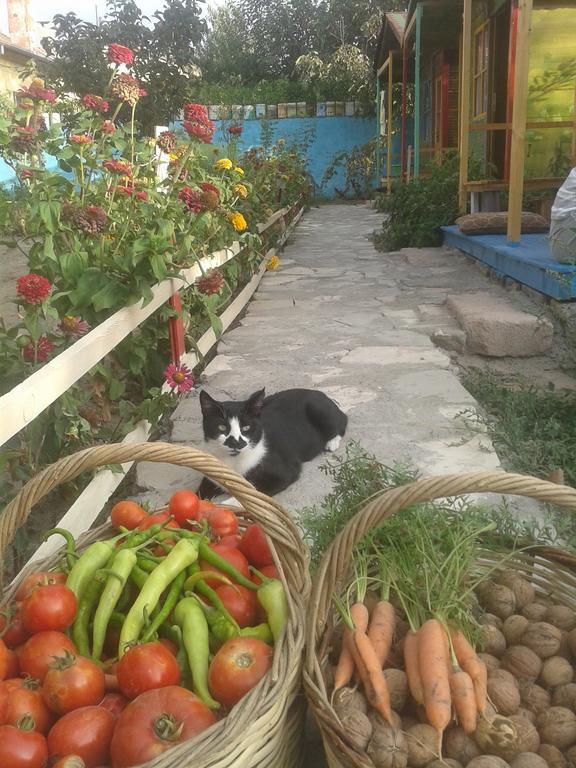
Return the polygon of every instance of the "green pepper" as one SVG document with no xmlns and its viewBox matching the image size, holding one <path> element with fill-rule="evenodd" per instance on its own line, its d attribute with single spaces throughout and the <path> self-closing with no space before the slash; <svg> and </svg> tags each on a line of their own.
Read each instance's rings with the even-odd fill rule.
<svg viewBox="0 0 576 768">
<path fill-rule="evenodd" d="M 61 528 L 54 528 L 46 532 L 42 540 L 44 542 L 53 535 L 60 535 L 66 540 L 65 551 L 65 558 L 68 571 L 70 572 L 74 566 L 77 555 L 76 554 L 76 543 L 73 534 L 68 530 Z"/>
<path fill-rule="evenodd" d="M 144 632 L 141 638 L 142 642 L 147 642 L 152 639 L 154 635 L 162 623 L 167 619 L 174 608 L 180 597 L 186 577 L 186 571 L 182 571 L 173 581 L 164 600 L 162 607 L 152 620 Z"/>
<path fill-rule="evenodd" d="M 204 540 L 199 544 L 199 554 L 201 559 L 224 573 L 231 578 L 234 582 L 255 591 L 258 587 L 251 581 L 241 573 L 228 561 L 213 550 L 210 547 Z"/>
<path fill-rule="evenodd" d="M 111 564 L 109 575 L 100 599 L 93 623 L 93 632 L 92 655 L 93 659 L 100 659 L 103 650 L 107 628 L 111 616 L 119 600 L 131 572 L 137 561 L 137 554 L 132 549 L 119 549 L 115 555 Z"/>
<path fill-rule="evenodd" d="M 182 629 L 177 625 L 164 625 L 164 630 L 170 640 L 175 643 L 178 649 L 176 657 L 180 670 L 180 685 L 190 690 L 192 689 L 192 677 L 186 649 L 183 640 Z"/>
<path fill-rule="evenodd" d="M 138 557 L 137 563 L 139 568 L 147 573 L 150 573 L 155 570 L 155 569 L 161 560 L 156 561 L 149 558 L 144 555 L 144 553 L 140 553 Z"/>
<path fill-rule="evenodd" d="M 239 627 L 237 623 L 228 611 L 217 593 L 203 581 L 200 581 L 195 585 L 198 592 L 209 600 L 214 608 L 216 608 L 220 615 L 238 631 Z"/>
<path fill-rule="evenodd" d="M 239 634 L 244 637 L 255 637 L 266 643 L 270 644 L 274 641 L 270 627 L 266 622 L 255 626 L 242 628 Z"/>
<path fill-rule="evenodd" d="M 211 697 L 208 687 L 209 658 L 210 654 L 209 645 L 209 632 L 208 625 L 204 612 L 197 599 L 192 597 L 188 597 L 181 600 L 177 605 L 174 611 L 174 619 L 181 628 L 183 641 L 186 650 L 192 676 L 193 690 L 210 709 L 220 709 L 220 704 Z"/>
<path fill-rule="evenodd" d="M 137 564 L 133 568 L 130 574 L 130 578 L 139 590 L 143 588 L 148 578 L 149 574 L 145 571 L 140 568 Z"/>
<path fill-rule="evenodd" d="M 194 541 L 181 538 L 166 557 L 147 578 L 138 597 L 129 612 L 121 632 L 119 648 L 119 656 L 122 657 L 128 646 L 137 641 L 147 618 L 149 617 L 156 606 L 160 597 L 164 591 L 180 573 L 197 560 L 198 556 L 198 540 Z"/>
<path fill-rule="evenodd" d="M 163 525 L 158 523 L 151 526 L 147 529 L 143 531 L 134 530 L 130 532 L 126 539 L 118 549 L 139 548 L 145 543 L 156 537 L 163 528 Z"/>
<path fill-rule="evenodd" d="M 111 557 L 115 552 L 115 546 L 117 541 L 126 534 L 122 534 L 109 540 L 95 542 L 87 548 L 76 562 L 70 572 L 65 585 L 74 592 L 78 601 L 80 601 L 88 585 L 92 580 L 97 571 L 105 567 Z"/>
<path fill-rule="evenodd" d="M 257 599 L 266 612 L 267 618 L 275 644 L 277 642 L 287 622 L 289 615 L 287 600 L 283 585 L 278 579 L 270 579 L 262 574 L 254 568 L 250 569 L 261 579 L 262 583 L 257 592 Z"/>
<path fill-rule="evenodd" d="M 91 581 L 86 589 L 82 598 L 78 603 L 76 615 L 71 628 L 71 637 L 79 654 L 86 657 L 90 656 L 88 627 L 92 614 L 95 609 L 103 589 L 106 577 L 104 571 L 98 571 L 93 576 Z"/>
</svg>

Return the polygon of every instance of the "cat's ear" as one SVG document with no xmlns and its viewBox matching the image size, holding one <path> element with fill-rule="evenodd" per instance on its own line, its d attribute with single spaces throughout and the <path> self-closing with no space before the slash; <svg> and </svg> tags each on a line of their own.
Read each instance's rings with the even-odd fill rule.
<svg viewBox="0 0 576 768">
<path fill-rule="evenodd" d="M 213 398 L 205 391 L 201 390 L 199 395 L 201 410 L 204 417 L 220 417 L 224 415 L 223 409 L 220 403 Z"/>
<path fill-rule="evenodd" d="M 252 416 L 259 416 L 262 410 L 264 404 L 265 396 L 265 390 L 263 387 L 262 389 L 254 393 L 248 398 L 244 411 L 247 415 Z"/>
</svg>

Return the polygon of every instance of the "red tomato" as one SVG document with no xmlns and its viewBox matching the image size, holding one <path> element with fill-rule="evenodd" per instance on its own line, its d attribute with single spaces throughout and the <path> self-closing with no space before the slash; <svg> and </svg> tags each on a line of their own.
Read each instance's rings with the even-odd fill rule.
<svg viewBox="0 0 576 768">
<path fill-rule="evenodd" d="M 39 632 L 28 639 L 18 651 L 19 661 L 21 673 L 36 678 L 42 683 L 54 656 L 63 656 L 67 650 L 76 655 L 76 649 L 73 643 L 64 633 L 53 631 Z"/>
<path fill-rule="evenodd" d="M 129 648 L 119 661 L 116 672 L 120 690 L 127 697 L 132 699 L 149 690 L 178 684 L 180 680 L 180 668 L 174 655 L 160 642 L 149 642 Z"/>
<path fill-rule="evenodd" d="M 236 534 L 236 535 L 225 536 L 220 539 L 219 544 L 227 547 L 237 549 L 241 540 L 241 536 Z"/>
<path fill-rule="evenodd" d="M 172 655 L 176 656 L 178 652 L 178 647 L 175 643 L 170 640 L 166 638 L 161 638 L 159 641 L 163 646 L 169 650 Z"/>
<path fill-rule="evenodd" d="M 277 569 L 275 565 L 269 565 L 258 569 L 261 574 L 269 578 L 274 579 L 280 579 L 279 574 Z M 259 585 L 263 582 L 257 574 L 252 574 L 251 579 L 255 584 Z"/>
<path fill-rule="evenodd" d="M 9 650 L 4 642 L 0 637 L 0 681 L 5 679 L 7 676 L 9 661 Z"/>
<path fill-rule="evenodd" d="M 49 710 L 42 697 L 40 683 L 33 678 L 12 678 L 0 683 L 0 723 L 16 726 L 23 716 L 29 715 L 34 720 L 34 729 L 43 734 L 47 734 L 55 719 L 54 714 Z"/>
<path fill-rule="evenodd" d="M 0 615 L 0 632 L 3 640 L 8 647 L 14 649 L 24 643 L 29 638 L 30 633 L 26 631 L 22 623 L 21 608 L 21 604 L 17 604 L 16 607 L 8 619 L 4 615 Z"/>
<path fill-rule="evenodd" d="M 171 514 L 167 511 L 155 513 L 150 515 L 138 525 L 138 531 L 144 531 L 156 524 L 163 524 L 165 528 L 172 528 L 177 529 L 180 527 L 175 520 L 169 520 Z"/>
<path fill-rule="evenodd" d="M 210 545 L 211 549 L 229 562 L 241 573 L 248 578 L 250 577 L 249 564 L 245 557 L 239 550 L 219 544 Z M 210 565 L 204 561 L 200 561 L 200 566 L 202 571 L 211 571 L 217 573 L 224 573 L 215 567 Z M 206 582 L 209 586 L 215 589 L 222 585 L 222 582 L 214 579 L 207 579 Z"/>
<path fill-rule="evenodd" d="M 168 508 L 170 513 L 181 527 L 187 527 L 188 520 L 196 520 L 200 501 L 196 493 L 187 489 L 182 489 L 175 492 L 170 498 Z"/>
<path fill-rule="evenodd" d="M 128 500 L 124 500 L 117 503 L 111 510 L 111 523 L 117 530 L 121 527 L 125 528 L 129 530 L 133 530 L 139 526 L 148 517 L 148 513 L 136 502 Z"/>
<path fill-rule="evenodd" d="M 127 706 L 118 719 L 111 745 L 112 761 L 112 768 L 128 768 L 151 760 L 172 747 L 200 733 L 216 722 L 215 716 L 201 700 L 191 692 L 178 686 L 170 686 L 145 692 Z"/>
<path fill-rule="evenodd" d="M 241 628 L 251 626 L 255 623 L 258 604 L 255 591 L 246 588 L 240 585 L 229 586 L 227 585 L 222 585 L 215 591 L 222 601 L 225 607 Z"/>
<path fill-rule="evenodd" d="M 52 768 L 86 768 L 85 762 L 79 757 L 75 755 L 69 755 L 62 758 L 55 763 Z"/>
<path fill-rule="evenodd" d="M 45 768 L 48 760 L 48 750 L 45 737 L 36 731 L 27 728 L 27 723 L 19 727 L 8 725 L 0 725 L 0 767 L 5 768 Z"/>
<path fill-rule="evenodd" d="M 267 565 L 272 565 L 274 561 L 266 538 L 260 526 L 256 524 L 252 524 L 247 528 L 242 537 L 239 547 L 240 551 L 244 554 L 250 563 L 252 565 L 259 569 Z"/>
<path fill-rule="evenodd" d="M 214 698 L 225 706 L 230 707 L 237 703 L 241 698 L 257 684 L 271 667 L 273 650 L 264 642 L 254 637 L 236 637 L 226 642 L 215 655 L 211 663 L 209 671 L 209 685 L 210 691 Z"/>
<path fill-rule="evenodd" d="M 226 536 L 231 536 L 235 535 L 238 529 L 238 520 L 236 514 L 230 509 L 222 507 L 216 507 L 208 512 L 208 521 L 209 527 L 213 536 L 219 539 Z"/>
<path fill-rule="evenodd" d="M 20 674 L 20 669 L 17 652 L 7 647 L 7 663 L 5 675 L 5 679 L 8 679 L 16 677 Z"/>
<path fill-rule="evenodd" d="M 63 584 L 46 585 L 35 588 L 22 603 L 22 620 L 25 628 L 28 632 L 33 633 L 50 630 L 63 631 L 71 625 L 76 615 L 77 601 L 74 592 Z"/>
<path fill-rule="evenodd" d="M 50 758 L 55 761 L 69 755 L 77 755 L 83 760 L 87 768 L 95 768 L 109 764 L 110 756 L 110 744 L 116 721 L 113 715 L 106 709 L 96 706 L 81 707 L 66 714 L 58 720 L 49 733 L 47 739 Z"/>
<path fill-rule="evenodd" d="M 104 672 L 98 665 L 89 659 L 69 653 L 54 659 L 44 679 L 42 689 L 42 696 L 47 706 L 58 715 L 62 715 L 75 709 L 98 704 L 104 696 L 106 691 Z"/>
<path fill-rule="evenodd" d="M 111 692 L 106 694 L 98 706 L 108 710 L 117 719 L 128 704 L 128 699 L 120 693 Z"/>
<path fill-rule="evenodd" d="M 59 572 L 41 571 L 29 575 L 23 580 L 15 594 L 15 602 L 22 602 L 34 589 L 40 586 L 45 586 L 55 584 L 65 584 L 67 577 L 66 573 Z"/>
</svg>

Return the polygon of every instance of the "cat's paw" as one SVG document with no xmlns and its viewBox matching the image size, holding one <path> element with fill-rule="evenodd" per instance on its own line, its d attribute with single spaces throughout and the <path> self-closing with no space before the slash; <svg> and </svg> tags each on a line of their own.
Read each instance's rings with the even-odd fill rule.
<svg viewBox="0 0 576 768">
<path fill-rule="evenodd" d="M 325 451 L 331 452 L 335 452 L 339 447 L 341 442 L 342 436 L 338 435 L 326 443 L 325 447 Z"/>
</svg>

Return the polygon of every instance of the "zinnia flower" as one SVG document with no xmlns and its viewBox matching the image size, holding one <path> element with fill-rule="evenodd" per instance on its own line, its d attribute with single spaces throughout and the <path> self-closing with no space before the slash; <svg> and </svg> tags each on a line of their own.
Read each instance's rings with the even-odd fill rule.
<svg viewBox="0 0 576 768">
<path fill-rule="evenodd" d="M 93 142 L 93 138 L 87 134 L 83 134 L 79 135 L 70 135 L 70 142 L 82 146 L 90 144 Z"/>
<path fill-rule="evenodd" d="M 183 364 L 177 364 L 171 363 L 166 368 L 164 372 L 164 378 L 166 383 L 180 394 L 189 391 L 192 387 L 194 382 L 192 374 L 189 368 Z"/>
<path fill-rule="evenodd" d="M 107 213 L 101 207 L 92 205 L 80 207 L 73 212 L 71 217 L 73 222 L 76 227 L 85 233 L 90 235 L 102 232 L 106 229 L 108 221 Z"/>
<path fill-rule="evenodd" d="M 196 103 L 190 103 L 183 106 L 185 120 L 188 120 L 198 122 L 208 123 L 209 121 L 207 106 Z"/>
<path fill-rule="evenodd" d="M 138 101 L 140 97 L 140 84 L 135 78 L 128 74 L 119 74 L 114 78 L 110 87 L 110 94 L 119 100 L 129 104 L 130 106 L 134 106 Z"/>
<path fill-rule="evenodd" d="M 273 271 L 277 269 L 278 268 L 280 264 L 280 260 L 276 253 L 266 262 L 266 269 L 269 270 Z"/>
<path fill-rule="evenodd" d="M 34 273 L 31 273 L 27 275 L 19 277 L 16 282 L 18 296 L 28 304 L 36 305 L 41 304 L 50 293 L 52 287 L 50 282 L 44 277 Z"/>
<path fill-rule="evenodd" d="M 213 135 L 215 128 L 213 123 L 209 120 L 209 125 L 198 122 L 189 121 L 185 120 L 183 123 L 184 130 L 191 136 L 197 138 L 200 142 L 208 144 L 212 142 Z"/>
<path fill-rule="evenodd" d="M 236 123 L 231 125 L 227 129 L 229 134 L 236 136 L 240 136 L 242 134 L 243 130 L 243 126 L 239 124 Z"/>
<path fill-rule="evenodd" d="M 218 208 L 220 200 L 220 192 L 217 187 L 209 182 L 204 182 L 200 185 L 203 192 L 202 198 L 205 206 L 208 210 L 215 210 Z"/>
<path fill-rule="evenodd" d="M 195 286 L 200 293 L 207 295 L 218 294 L 224 285 L 224 277 L 221 271 L 214 268 L 198 278 L 195 282 Z"/>
<path fill-rule="evenodd" d="M 105 120 L 102 124 L 101 129 L 103 133 L 109 134 L 113 133 L 116 129 L 116 128 L 115 124 L 111 121 L 109 120 Z"/>
<path fill-rule="evenodd" d="M 117 64 L 126 64 L 128 65 L 132 63 L 134 59 L 134 52 L 129 48 L 119 44 L 109 44 L 107 52 L 108 58 L 109 61 Z"/>
<path fill-rule="evenodd" d="M 241 232 L 247 229 L 247 223 L 244 217 L 241 213 L 237 212 L 233 212 L 228 215 L 229 220 L 237 232 Z"/>
<path fill-rule="evenodd" d="M 220 169 L 227 170 L 232 169 L 233 165 L 231 160 L 227 158 L 222 158 L 218 160 L 217 160 L 215 164 L 216 167 Z"/>
<path fill-rule="evenodd" d="M 50 103 L 54 103 L 56 100 L 56 95 L 54 90 L 44 88 L 43 81 L 34 81 L 29 87 L 21 92 L 24 95 L 37 101 L 42 101 Z"/>
<path fill-rule="evenodd" d="M 45 361 L 54 349 L 54 344 L 45 336 L 41 336 L 38 340 L 37 344 L 31 343 L 27 345 L 23 348 L 23 355 L 26 360 L 34 362 L 35 358 L 39 362 Z"/>
<path fill-rule="evenodd" d="M 66 315 L 62 319 L 59 325 L 60 330 L 67 335 L 76 338 L 81 336 L 90 330 L 90 325 L 79 316 Z"/>
<path fill-rule="evenodd" d="M 141 87 L 139 93 L 140 98 L 143 98 L 148 96 L 148 94 L 147 90 Z"/>
<path fill-rule="evenodd" d="M 194 190 L 189 187 L 183 187 L 178 194 L 178 199 L 184 203 L 187 209 L 195 213 L 201 213 L 204 209 L 204 205 L 202 197 L 202 193 L 197 190 Z"/>
<path fill-rule="evenodd" d="M 132 177 L 132 169 L 131 165 L 127 161 L 110 159 L 103 162 L 103 166 L 105 169 L 113 173 L 129 177 Z"/>
<path fill-rule="evenodd" d="M 244 175 L 245 172 L 244 171 L 241 167 L 236 166 L 235 168 L 234 166 L 234 172 L 235 172 L 240 175 Z"/>
<path fill-rule="evenodd" d="M 82 99 L 84 106 L 88 108 L 99 112 L 103 114 L 107 113 L 109 109 L 109 103 L 101 97 L 96 95 L 90 94 L 86 94 Z"/>
<path fill-rule="evenodd" d="M 234 185 L 233 190 L 236 194 L 245 199 L 247 198 L 248 194 L 248 190 L 246 186 L 242 184 L 239 183 Z"/>
<path fill-rule="evenodd" d="M 32 151 L 34 149 L 35 141 L 37 136 L 36 131 L 32 126 L 27 127 L 21 126 L 12 126 L 11 145 L 14 150 L 15 151 L 22 154 Z"/>
<path fill-rule="evenodd" d="M 177 141 L 176 135 L 170 131 L 165 131 L 160 133 L 156 141 L 156 143 L 160 150 L 165 153 L 170 155 L 172 157 L 173 152 L 176 147 Z"/>
</svg>

